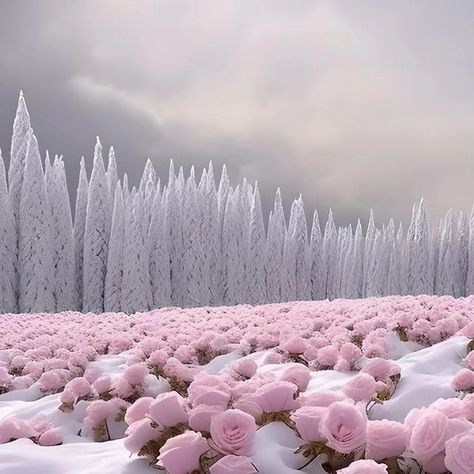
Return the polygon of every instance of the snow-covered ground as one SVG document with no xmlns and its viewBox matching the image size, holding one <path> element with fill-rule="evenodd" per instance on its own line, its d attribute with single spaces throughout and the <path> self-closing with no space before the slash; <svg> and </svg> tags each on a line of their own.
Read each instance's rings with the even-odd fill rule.
<svg viewBox="0 0 474 474">
<path fill-rule="evenodd" d="M 369 412 L 369 420 L 392 420 L 403 423 L 411 409 L 435 406 L 451 420 L 461 418 L 474 429 L 474 403 L 468 403 L 469 395 L 463 399 L 463 412 L 455 414 L 454 400 L 462 400 L 452 386 L 453 379 L 462 369 L 466 369 L 467 348 L 471 338 L 466 336 L 472 329 L 472 317 L 459 309 L 468 307 L 465 302 L 451 299 L 451 306 L 431 298 L 432 307 L 422 313 L 414 311 L 419 305 L 426 306 L 426 299 L 393 298 L 390 304 L 405 310 L 393 310 L 401 316 L 413 315 L 412 327 L 406 329 L 407 341 L 402 341 L 392 327 L 401 322 L 386 317 L 387 325 L 382 332 L 379 324 L 365 335 L 366 340 L 375 331 L 379 331 L 379 342 L 386 352 L 383 356 L 399 369 L 400 379 L 390 399 L 373 406 Z M 124 445 L 126 422 L 109 420 L 110 441 L 94 442 L 91 430 L 85 428 L 86 409 L 93 400 L 78 400 L 72 412 L 61 411 L 63 389 L 55 390 L 50 395 L 41 377 L 24 389 L 18 383 L 0 396 L 0 441 L 2 434 L 2 422 L 13 417 L 29 422 L 43 418 L 61 430 L 63 443 L 56 446 L 41 446 L 29 439 L 17 439 L 0 445 L 0 473 L 11 474 L 141 474 L 156 472 L 146 458 L 131 454 Z M 318 358 L 318 352 L 314 353 L 315 359 L 308 364 L 307 357 L 300 354 L 302 364 L 287 358 L 296 354 L 290 348 L 326 333 L 328 345 L 337 348 L 341 357 L 343 340 L 334 335 L 329 338 L 330 328 L 326 327 L 310 333 L 298 340 L 281 339 L 276 347 L 248 349 L 248 344 L 229 343 L 227 351 L 221 355 L 214 354 L 211 361 L 203 365 L 183 363 L 177 367 L 193 370 L 193 378 L 199 373 L 207 373 L 229 384 L 236 393 L 238 385 L 257 381 L 252 390 L 240 398 L 234 394 L 230 404 L 244 410 L 242 400 L 251 398 L 258 392 L 258 388 L 273 381 L 288 380 L 288 374 L 295 369 L 309 370 L 309 379 L 301 382 L 301 374 L 296 374 L 294 382 L 303 385 L 298 393 L 301 407 L 312 394 L 333 392 L 348 400 L 343 389 L 373 357 L 369 357 L 372 349 L 365 347 L 351 369 L 345 370 L 335 364 L 337 370 L 325 367 Z M 299 436 L 297 430 L 280 421 L 265 424 L 257 429 L 251 457 L 253 463 L 262 474 L 283 474 L 296 473 L 307 460 L 301 455 L 294 452 L 305 443 Z M 123 376 L 127 368 L 147 359 L 148 367 L 154 365 L 150 350 L 137 344 L 130 348 L 98 355 L 86 365 L 85 375 L 91 382 L 99 376 L 110 376 L 112 381 Z M 449 317 L 459 322 L 453 335 L 431 345 L 411 332 L 414 322 L 424 320 L 432 323 L 441 321 Z M 4 346 L 0 353 L 0 361 L 11 370 L 13 357 L 21 352 L 25 358 L 40 344 L 24 344 L 25 336 L 22 344 L 8 348 L 2 339 Z M 144 394 L 154 397 L 171 389 L 165 378 L 149 374 L 143 379 Z M 236 366 L 243 360 L 256 362 L 256 372 L 235 382 Z M 315 310 L 329 307 L 337 313 L 338 303 L 301 303 L 301 312 L 307 316 L 308 308 Z M 305 468 L 305 472 L 318 474 L 325 472 L 317 460 Z M 279 305 L 241 310 L 265 318 L 265 310 Z M 446 308 L 444 318 L 433 307 L 437 304 Z M 375 303 L 385 312 L 388 303 L 386 299 Z M 7 332 L 8 318 L 1 319 L 3 333 Z M 178 349 L 170 341 L 164 347 Z M 429 469 L 427 462 L 426 472 L 443 472 Z M 191 397 L 186 409 L 192 410 Z M 445 408 L 440 399 L 449 400 Z M 306 345 L 304 354 L 312 353 Z M 350 307 L 351 303 L 344 302 L 344 308 Z M 409 435 L 406 448 L 410 452 Z M 350 314 L 346 317 L 349 321 L 355 316 Z M 225 334 L 226 330 L 220 328 L 219 333 Z M 357 406 L 366 405 L 363 399 Z M 93 344 L 92 339 L 82 343 Z M 141 320 L 139 314 L 133 322 Z M 295 311 L 295 303 L 289 306 Z"/>
</svg>

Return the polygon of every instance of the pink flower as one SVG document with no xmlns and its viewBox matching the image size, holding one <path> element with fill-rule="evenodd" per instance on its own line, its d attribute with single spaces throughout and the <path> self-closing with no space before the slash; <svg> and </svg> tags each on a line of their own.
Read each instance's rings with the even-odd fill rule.
<svg viewBox="0 0 474 474">
<path fill-rule="evenodd" d="M 151 397 L 141 397 L 134 402 L 126 411 L 124 419 L 127 424 L 130 425 L 135 422 L 145 418 L 149 410 L 151 403 L 155 400 Z"/>
<path fill-rule="evenodd" d="M 169 392 L 158 395 L 154 401 L 150 404 L 148 412 L 150 416 L 154 421 L 163 425 L 163 426 L 170 427 L 175 426 L 180 423 L 184 423 L 188 421 L 188 416 L 185 409 L 185 401 L 183 397 L 176 392 Z"/>
<path fill-rule="evenodd" d="M 447 468 L 453 474 L 472 474 L 474 471 L 474 429 L 471 429 L 469 432 L 463 433 L 456 436 L 447 441 L 446 446 L 446 451 L 445 464 Z"/>
<path fill-rule="evenodd" d="M 318 442 L 324 440 L 320 433 L 319 427 L 321 419 L 326 411 L 326 407 L 307 406 L 303 406 L 291 414 L 291 418 L 295 424 L 297 431 L 302 439 L 307 442 Z"/>
<path fill-rule="evenodd" d="M 63 443 L 63 438 L 62 433 L 60 428 L 56 427 L 55 428 L 51 428 L 45 431 L 39 436 L 38 443 L 41 446 L 54 446 L 59 445 Z"/>
<path fill-rule="evenodd" d="M 391 365 L 389 361 L 385 359 L 377 357 L 372 359 L 366 363 L 362 369 L 362 372 L 365 372 L 372 376 L 376 381 L 380 380 L 385 381 L 391 374 L 392 369 Z"/>
<path fill-rule="evenodd" d="M 94 389 L 99 395 L 103 393 L 108 392 L 111 388 L 111 380 L 109 376 L 101 376 L 95 380 L 92 385 Z"/>
<path fill-rule="evenodd" d="M 340 351 L 340 356 L 350 364 L 354 364 L 357 360 L 361 358 L 362 354 L 361 350 L 354 344 L 350 342 L 346 342 L 341 346 Z"/>
<path fill-rule="evenodd" d="M 333 403 L 337 401 L 343 401 L 345 397 L 333 391 L 321 391 L 319 392 L 314 392 L 310 394 L 306 395 L 300 397 L 301 404 L 304 406 L 309 406 L 328 407 Z"/>
<path fill-rule="evenodd" d="M 127 367 L 123 372 L 122 376 L 129 384 L 133 386 L 138 385 L 142 385 L 144 381 L 145 376 L 149 374 L 146 364 L 141 363 L 137 364 Z"/>
<path fill-rule="evenodd" d="M 366 373 L 361 372 L 344 386 L 342 390 L 344 394 L 355 401 L 367 401 L 373 396 L 376 391 L 376 382 L 374 378 L 370 375 Z"/>
<path fill-rule="evenodd" d="M 451 383 L 451 387 L 456 391 L 461 391 L 474 389 L 474 371 L 470 369 L 464 368 L 457 372 L 453 379 Z"/>
<path fill-rule="evenodd" d="M 376 461 L 402 454 L 405 450 L 408 439 L 408 434 L 404 425 L 395 421 L 383 420 L 379 421 L 369 421 L 367 428 L 367 444 L 365 456 Z"/>
<path fill-rule="evenodd" d="M 160 450 L 159 461 L 165 468 L 169 474 L 188 474 L 196 470 L 200 469 L 200 457 L 210 449 L 205 438 L 199 433 L 192 431 L 187 431 L 182 434 L 169 439 L 166 442 Z"/>
<path fill-rule="evenodd" d="M 37 431 L 33 428 L 29 422 L 14 417 L 10 417 L 5 419 L 0 422 L 0 444 L 6 443 L 12 440 L 16 439 L 25 438 L 29 438 L 37 436 Z"/>
<path fill-rule="evenodd" d="M 212 439 L 219 451 L 224 454 L 228 454 L 243 455 L 247 456 L 252 454 L 253 450 L 253 445 L 256 433 L 256 426 L 254 418 L 250 415 L 238 409 L 231 409 L 212 417 L 211 422 L 210 431 Z"/>
<path fill-rule="evenodd" d="M 221 413 L 225 410 L 223 406 L 219 405 L 207 405 L 201 404 L 190 410 L 189 415 L 189 421 L 188 421 L 190 428 L 196 431 L 206 432 L 210 432 L 211 421 L 214 416 Z"/>
<path fill-rule="evenodd" d="M 196 406 L 200 404 L 228 406 L 231 396 L 231 388 L 221 379 L 219 377 L 203 373 L 200 373 L 189 386 L 188 391 L 188 400 L 191 405 Z"/>
<path fill-rule="evenodd" d="M 448 418 L 442 413 L 433 409 L 425 409 L 420 415 L 414 425 L 411 435 L 409 446 L 416 456 L 421 460 L 427 460 L 443 450 L 447 438 Z"/>
<path fill-rule="evenodd" d="M 320 432 L 327 440 L 327 445 L 341 453 L 349 453 L 365 444 L 367 435 L 367 417 L 353 405 L 347 402 L 335 402 L 329 406 L 320 423 Z"/>
<path fill-rule="evenodd" d="M 125 433 L 127 435 L 124 441 L 124 447 L 132 453 L 138 453 L 142 447 L 152 440 L 160 437 L 163 433 L 164 428 L 162 426 L 158 426 L 152 423 L 147 417 L 134 422 L 128 427 Z"/>
<path fill-rule="evenodd" d="M 372 460 L 360 460 L 351 463 L 349 467 L 342 469 L 337 471 L 337 474 L 388 474 L 388 466 L 384 464 L 379 464 Z"/>
<path fill-rule="evenodd" d="M 307 388 L 311 377 L 309 369 L 305 366 L 301 364 L 293 364 L 288 366 L 281 376 L 279 380 L 291 382 L 298 386 L 299 391 L 305 391 Z"/>
<path fill-rule="evenodd" d="M 472 351 L 465 357 L 464 361 L 469 368 L 473 370 L 474 370 L 474 351 Z"/>
<path fill-rule="evenodd" d="M 250 378 L 254 376 L 257 370 L 257 364 L 252 359 L 248 358 L 244 358 L 235 362 L 232 367 L 235 372 L 242 376 L 246 378 Z"/>
<path fill-rule="evenodd" d="M 154 351 L 150 354 L 148 361 L 150 364 L 155 365 L 162 367 L 164 366 L 169 358 L 169 355 L 164 351 L 159 349 Z"/>
<path fill-rule="evenodd" d="M 291 338 L 287 340 L 283 345 L 282 343 L 282 349 L 286 351 L 290 354 L 297 354 L 295 355 L 303 354 L 308 346 L 308 345 L 307 341 L 300 337 L 291 337 Z"/>
<path fill-rule="evenodd" d="M 210 467 L 210 474 L 253 474 L 258 472 L 255 468 L 250 459 L 250 458 L 243 456 L 227 455 L 222 458 Z"/>
<path fill-rule="evenodd" d="M 318 350 L 318 354 L 316 359 L 319 364 L 324 367 L 334 367 L 337 361 L 339 355 L 339 351 L 333 346 L 330 345 L 323 347 Z"/>
<path fill-rule="evenodd" d="M 271 382 L 264 385 L 257 390 L 252 398 L 262 409 L 264 413 L 269 413 L 293 410 L 293 409 L 297 408 L 298 404 L 295 398 L 298 388 L 296 385 L 290 382 L 278 381 Z"/>
</svg>

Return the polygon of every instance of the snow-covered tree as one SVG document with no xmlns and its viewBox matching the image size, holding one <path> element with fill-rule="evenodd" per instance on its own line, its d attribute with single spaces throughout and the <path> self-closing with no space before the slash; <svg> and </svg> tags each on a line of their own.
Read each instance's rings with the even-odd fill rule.
<svg viewBox="0 0 474 474">
<path fill-rule="evenodd" d="M 119 181 L 115 187 L 115 193 L 110 241 L 107 258 L 107 270 L 105 279 L 104 300 L 104 310 L 107 312 L 117 312 L 121 310 L 121 294 L 123 279 L 124 246 L 125 236 L 125 213 L 122 189 Z"/>
<path fill-rule="evenodd" d="M 84 237 L 86 218 L 87 207 L 88 185 L 87 173 L 85 167 L 84 159 L 82 156 L 80 163 L 80 170 L 78 186 L 76 196 L 76 202 L 74 220 L 73 240 L 74 246 L 74 273 L 75 289 L 74 291 L 78 299 L 78 309 L 82 309 L 83 293 L 83 264 L 84 242 Z"/>
<path fill-rule="evenodd" d="M 22 90 L 20 92 L 15 119 L 14 118 L 12 141 L 11 141 L 10 164 L 8 172 L 9 190 L 10 199 L 15 218 L 18 217 L 25 166 L 25 162 L 27 154 L 27 149 L 30 138 L 30 119 L 25 100 Z"/>
<path fill-rule="evenodd" d="M 12 207 L 8 193 L 4 163 L 1 151 L 0 149 L 0 313 L 13 313 L 17 311 L 17 298 L 18 284 L 17 261 L 17 235 Z"/>
<path fill-rule="evenodd" d="M 46 176 L 46 183 L 52 219 L 52 237 L 53 253 L 54 275 L 54 293 L 57 311 L 74 310 L 80 309 L 80 304 L 76 286 L 74 274 L 75 270 L 73 229 L 70 203 L 63 161 L 56 156 L 53 165 L 48 165 L 50 167 Z"/>
<path fill-rule="evenodd" d="M 248 296 L 247 301 L 252 304 L 261 304 L 267 301 L 265 278 L 265 242 L 266 240 L 260 196 L 257 183 L 255 183 L 254 191 L 252 197 L 250 213 L 250 223 L 248 247 L 248 263 L 246 272 L 247 276 L 248 288 L 247 292 Z"/>
<path fill-rule="evenodd" d="M 138 192 L 134 189 L 130 195 L 130 202 L 125 205 L 125 234 L 123 258 L 123 269 L 121 299 L 121 307 L 122 311 L 130 313 L 149 310 L 152 304 L 152 297 L 150 283 L 148 251 L 144 226 L 144 210 L 142 193 Z"/>
<path fill-rule="evenodd" d="M 109 237 L 109 228 L 108 223 L 111 215 L 109 191 L 102 154 L 102 147 L 97 137 L 94 155 L 94 162 L 89 184 L 84 239 L 83 287 L 83 312 L 101 313 L 104 309 L 104 299 L 105 279 L 107 267 L 107 256 Z"/>
<path fill-rule="evenodd" d="M 18 242 L 19 254 L 19 312 L 54 312 L 56 308 L 54 293 L 55 287 L 53 253 L 53 227 L 46 186 L 37 140 L 30 129 L 25 165 L 25 169 L 18 215 L 18 228 L 19 238 Z"/>
</svg>

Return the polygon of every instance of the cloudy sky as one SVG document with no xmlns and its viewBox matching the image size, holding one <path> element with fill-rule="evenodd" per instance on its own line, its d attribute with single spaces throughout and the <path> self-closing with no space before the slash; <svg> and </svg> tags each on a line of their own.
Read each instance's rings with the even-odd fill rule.
<svg viewBox="0 0 474 474">
<path fill-rule="evenodd" d="M 405 1 L 353 0 L 341 1 L 297 0 L 216 0 L 212 1 L 158 0 L 62 0 L 22 1 L 0 0 L 0 145 L 8 159 L 11 129 L 19 89 L 23 88 L 41 149 L 64 155 L 71 190 L 76 188 L 79 159 L 83 153 L 90 166 L 96 134 L 105 146 L 114 145 L 119 162 L 119 171 L 128 173 L 132 183 L 137 183 L 147 157 L 151 158 L 160 175 L 165 174 L 171 157 L 177 165 L 203 167 L 211 159 L 219 172 L 225 162 L 235 182 L 245 176 L 258 182 L 267 209 L 277 185 L 288 202 L 302 192 L 308 212 L 316 206 L 323 215 L 332 206 L 338 225 L 353 222 L 359 215 L 365 219 L 371 206 L 380 222 L 391 216 L 406 221 L 413 202 L 423 196 L 434 220 L 451 207 L 469 210 L 474 199 L 474 4 L 471 0 L 451 2 L 431 0 Z"/>
</svg>

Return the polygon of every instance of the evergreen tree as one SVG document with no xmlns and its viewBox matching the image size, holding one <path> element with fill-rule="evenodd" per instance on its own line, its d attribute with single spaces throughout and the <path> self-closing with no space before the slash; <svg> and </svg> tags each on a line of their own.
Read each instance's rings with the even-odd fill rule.
<svg viewBox="0 0 474 474">
<path fill-rule="evenodd" d="M 124 252 L 125 230 L 125 213 L 122 189 L 119 181 L 115 187 L 115 193 L 110 242 L 107 258 L 107 269 L 105 281 L 104 308 L 105 312 L 117 312 L 121 310 L 121 293 L 123 281 L 123 268 Z"/>
<path fill-rule="evenodd" d="M 76 197 L 76 202 L 73 233 L 74 253 L 74 262 L 75 272 L 74 270 L 75 292 L 78 300 L 77 309 L 82 309 L 83 293 L 83 265 L 84 243 L 84 237 L 87 207 L 88 185 L 87 173 L 85 168 L 84 157 L 82 157 L 80 163 L 80 170 L 79 179 Z"/>
<path fill-rule="evenodd" d="M 25 164 L 25 170 L 21 194 L 20 206 L 18 211 L 19 251 L 19 312 L 54 312 L 56 308 L 54 294 L 53 231 L 52 219 L 48 199 L 45 180 L 37 141 L 31 129 L 30 131 Z"/>
<path fill-rule="evenodd" d="M 17 235 L 12 207 L 8 193 L 6 179 L 3 157 L 0 149 L 0 313 L 14 313 L 18 310 L 17 301 L 18 284 L 17 261 Z"/>
<path fill-rule="evenodd" d="M 101 313 L 104 309 L 104 299 L 105 279 L 107 267 L 107 256 L 109 236 L 109 218 L 111 214 L 109 193 L 102 153 L 102 147 L 97 137 L 94 155 L 94 162 L 89 185 L 84 236 L 83 290 L 83 312 Z"/>
</svg>

